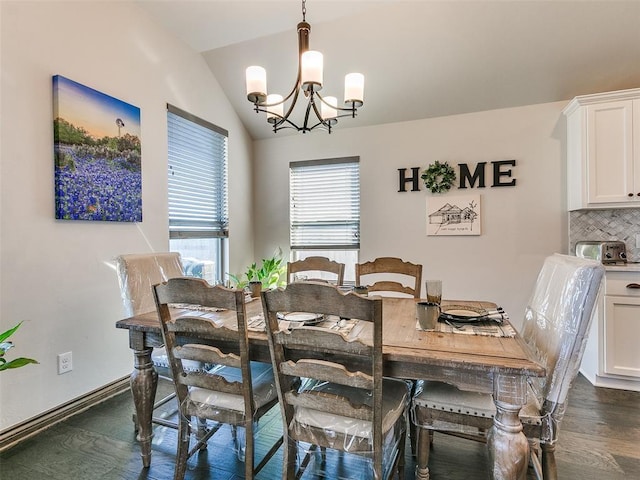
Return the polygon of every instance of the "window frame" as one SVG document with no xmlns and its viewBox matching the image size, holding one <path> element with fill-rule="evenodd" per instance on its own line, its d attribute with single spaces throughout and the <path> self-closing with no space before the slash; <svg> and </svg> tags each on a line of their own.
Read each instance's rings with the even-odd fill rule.
<svg viewBox="0 0 640 480">
<path fill-rule="evenodd" d="M 229 234 L 228 195 L 229 188 L 228 177 L 228 131 L 214 124 L 167 103 L 167 199 L 169 240 L 215 240 L 212 250 L 217 264 L 215 270 L 216 281 L 222 281 L 228 264 L 228 238 Z M 193 167 L 211 171 L 211 177 L 193 191 L 184 185 L 189 182 L 182 179 L 172 185 L 171 178 L 175 173 L 176 162 L 181 164 L 178 170 L 188 170 Z M 177 196 L 184 195 L 188 199 L 172 202 L 172 190 Z M 193 209 L 183 214 L 171 214 L 181 209 L 185 210 L 190 202 Z M 182 141 L 189 146 L 184 151 L 174 147 Z M 189 160 L 181 162 L 179 155 L 185 155 Z M 200 201 L 201 207 L 193 202 L 194 199 Z M 180 127 L 187 127 L 180 132 Z M 178 129 L 171 130 L 172 125 Z M 207 148 L 211 148 L 210 156 Z"/>
<path fill-rule="evenodd" d="M 360 156 L 355 156 L 298 161 L 290 161 L 289 168 L 290 179 L 289 184 L 289 243 L 292 261 L 302 259 L 307 256 L 320 254 L 334 260 L 345 264 L 344 259 L 350 257 L 355 258 L 354 265 L 358 260 L 360 245 Z M 348 206 L 343 210 L 336 211 L 337 218 L 333 220 L 325 218 L 319 222 L 307 221 L 302 221 L 300 217 L 313 215 L 313 208 L 321 208 L 325 205 L 327 210 L 335 210 L 335 204 L 327 194 L 331 189 L 322 189 L 322 196 L 317 200 L 317 205 L 313 205 L 314 199 L 305 199 L 306 207 L 295 206 L 297 192 L 305 188 L 305 184 L 315 184 L 312 169 L 319 167 L 328 167 L 326 172 L 319 171 L 320 180 L 327 185 L 331 185 L 332 167 L 345 164 L 351 165 L 345 172 L 352 173 L 350 177 L 344 179 L 347 191 L 339 193 L 346 198 L 337 198 Z M 307 227 L 312 234 L 314 227 L 324 227 L 330 229 L 332 225 L 336 227 L 335 231 L 328 235 L 338 235 L 334 238 L 346 238 L 351 230 L 354 236 L 350 241 L 343 241 L 335 243 L 320 240 L 315 243 L 302 240 L 304 233 L 296 238 L 296 229 Z M 345 284 L 355 280 L 353 265 L 345 265 Z M 302 181 L 297 174 L 307 175 Z M 306 208 L 307 212 L 299 213 Z M 305 168 L 310 170 L 304 173 Z"/>
<path fill-rule="evenodd" d="M 290 250 L 302 250 L 306 249 L 319 250 L 360 250 L 360 189 L 359 156 L 322 159 L 290 162 L 289 167 L 290 180 L 289 185 L 289 210 Z M 303 171 L 307 169 L 311 170 L 317 167 L 327 167 L 329 171 L 334 165 L 345 165 L 356 166 L 352 177 L 346 180 L 352 185 L 343 195 L 347 207 L 336 212 L 336 218 L 319 221 L 305 221 L 300 218 L 313 213 L 312 209 L 332 207 L 335 212 L 335 203 L 330 205 L 331 201 L 327 195 L 328 191 L 324 189 L 321 196 L 314 200 L 317 205 L 312 205 L 308 198 L 300 201 L 308 206 L 296 206 L 295 196 L 298 190 L 304 188 L 305 184 L 316 183 L 319 179 L 327 186 L 327 178 L 319 178 L 311 173 Z M 294 232 L 304 227 L 324 226 L 329 227 L 333 225 L 337 227 L 335 231 L 344 230 L 348 233 L 350 225 L 356 227 L 351 229 L 355 234 L 355 240 L 333 243 L 322 241 L 315 243 L 300 241 L 300 235 L 296 236 Z M 296 181 L 295 171 L 308 174 L 306 179 Z M 347 210 L 351 210 L 351 216 L 347 215 Z M 336 175 L 324 175 L 330 178 Z"/>
</svg>

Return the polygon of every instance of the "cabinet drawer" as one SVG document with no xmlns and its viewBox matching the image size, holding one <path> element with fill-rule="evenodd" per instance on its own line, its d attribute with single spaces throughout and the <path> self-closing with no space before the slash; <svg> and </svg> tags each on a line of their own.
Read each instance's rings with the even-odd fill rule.
<svg viewBox="0 0 640 480">
<path fill-rule="evenodd" d="M 640 273 L 612 272 L 606 272 L 605 289 L 605 295 L 626 295 L 634 297 L 640 297 L 640 288 L 633 288 L 634 284 L 640 287 Z"/>
</svg>

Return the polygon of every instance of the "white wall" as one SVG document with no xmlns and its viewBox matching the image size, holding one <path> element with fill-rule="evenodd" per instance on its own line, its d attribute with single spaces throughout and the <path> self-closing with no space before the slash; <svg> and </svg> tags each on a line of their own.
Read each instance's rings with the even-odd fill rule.
<svg viewBox="0 0 640 480">
<path fill-rule="evenodd" d="M 1 45 L 0 256 L 0 332 L 21 321 L 25 322 L 14 338 L 16 346 L 8 356 L 36 357 L 41 364 L 0 373 L 0 431 L 131 373 L 132 359 L 126 331 L 116 330 L 113 324 L 124 315 L 112 259 L 118 254 L 168 250 L 166 175 L 167 168 L 166 103 L 172 104 L 229 130 L 231 271 L 241 271 L 253 258 L 253 245 L 251 205 L 251 141 L 201 56 L 167 34 L 143 12 L 129 2 L 0 1 Z M 58 74 L 142 108 L 143 220 L 142 224 L 56 221 L 54 217 L 52 115 L 52 76 Z M 57 376 L 56 354 L 73 351 L 73 372 Z"/>
<path fill-rule="evenodd" d="M 566 102 L 562 102 L 362 128 L 336 128 L 331 135 L 321 132 L 312 134 L 275 138 L 256 142 L 254 167 L 256 255 L 267 255 L 278 245 L 288 250 L 288 165 L 290 161 L 360 155 L 361 175 L 361 262 L 380 256 L 396 256 L 424 265 L 423 278 L 439 278 L 443 280 L 443 295 L 447 298 L 490 300 L 502 305 L 518 325 L 543 259 L 553 252 L 566 252 L 566 222 L 564 141 L 565 129 L 561 110 Z M 421 183 L 421 192 L 398 193 L 398 168 L 419 167 L 423 170 L 436 160 L 447 161 L 452 165 L 467 163 L 474 169 L 476 162 L 515 159 L 518 165 L 512 170 L 518 184 L 514 187 L 454 190 L 444 195 L 452 196 L 467 193 L 481 193 L 482 236 L 426 236 L 426 201 L 431 195 Z M 487 185 L 492 181 L 487 168 Z M 366 105 L 359 114 L 366 116 Z M 349 118 L 342 121 L 347 126 Z"/>
</svg>

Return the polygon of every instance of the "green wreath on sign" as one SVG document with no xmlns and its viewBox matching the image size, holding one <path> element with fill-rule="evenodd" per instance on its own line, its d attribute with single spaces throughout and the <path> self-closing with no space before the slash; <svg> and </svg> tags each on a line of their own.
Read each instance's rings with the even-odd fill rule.
<svg viewBox="0 0 640 480">
<path fill-rule="evenodd" d="M 440 193 L 448 191 L 451 187 L 456 178 L 455 170 L 446 162 L 435 161 L 434 163 L 429 166 L 426 170 L 424 170 L 421 176 L 426 187 L 434 193 Z"/>
</svg>

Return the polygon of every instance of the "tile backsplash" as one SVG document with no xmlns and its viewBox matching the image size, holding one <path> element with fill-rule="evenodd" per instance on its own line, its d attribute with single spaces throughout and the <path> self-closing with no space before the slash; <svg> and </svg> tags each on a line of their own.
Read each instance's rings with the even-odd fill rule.
<svg viewBox="0 0 640 480">
<path fill-rule="evenodd" d="M 585 210 L 569 211 L 569 243 L 570 253 L 575 253 L 575 242 L 585 240 L 614 240 L 623 241 L 626 245 L 628 261 L 640 262 L 640 248 L 636 248 L 636 235 L 640 235 L 640 208 L 631 208 L 627 209 Z"/>
</svg>

